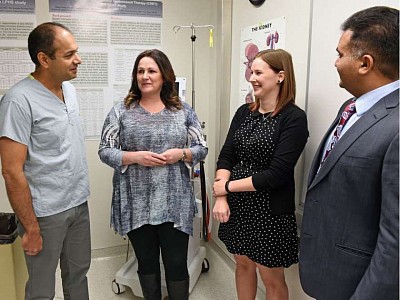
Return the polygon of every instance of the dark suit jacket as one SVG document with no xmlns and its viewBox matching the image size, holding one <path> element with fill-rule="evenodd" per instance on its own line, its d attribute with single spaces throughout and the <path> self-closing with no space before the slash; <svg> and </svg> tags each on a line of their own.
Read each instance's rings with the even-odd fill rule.
<svg viewBox="0 0 400 300">
<path fill-rule="evenodd" d="M 308 187 L 301 230 L 299 263 L 301 284 L 306 293 L 319 300 L 345 300 L 349 299 L 372 300 L 399 300 L 399 294 L 399 89 L 379 100 L 340 139 L 317 174 L 320 159 L 328 135 L 336 125 L 340 115 L 348 101 L 341 108 L 338 115 L 325 136 L 317 152 L 311 167 L 308 183 Z"/>
</svg>

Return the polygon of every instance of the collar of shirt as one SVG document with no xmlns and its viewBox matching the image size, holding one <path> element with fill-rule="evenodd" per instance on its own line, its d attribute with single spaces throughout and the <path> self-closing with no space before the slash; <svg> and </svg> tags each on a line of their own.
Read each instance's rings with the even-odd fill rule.
<svg viewBox="0 0 400 300">
<path fill-rule="evenodd" d="M 395 90 L 399 88 L 399 80 L 398 80 L 391 83 L 385 85 L 369 92 L 357 98 L 356 103 L 356 111 L 357 117 L 360 117 L 366 112 L 381 99 Z"/>
<path fill-rule="evenodd" d="M 356 100 L 356 113 L 352 115 L 346 124 L 342 129 L 339 139 L 344 136 L 344 135 L 362 115 L 370 109 L 374 105 L 385 96 L 389 94 L 395 90 L 399 88 L 399 80 L 398 80 L 391 83 L 378 88 L 367 93 L 354 100 Z M 322 161 L 323 154 L 329 146 L 334 132 L 336 127 L 331 131 L 331 132 L 325 142 L 325 147 L 322 153 L 321 158 Z"/>
</svg>

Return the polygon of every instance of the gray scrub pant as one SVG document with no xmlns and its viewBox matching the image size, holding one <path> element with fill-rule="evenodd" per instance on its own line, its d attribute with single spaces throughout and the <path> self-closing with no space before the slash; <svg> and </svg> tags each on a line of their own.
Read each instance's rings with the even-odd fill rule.
<svg viewBox="0 0 400 300">
<path fill-rule="evenodd" d="M 65 300 L 84 300 L 89 299 L 88 290 L 88 284 L 86 275 L 89 269 L 91 260 L 91 249 L 90 230 L 89 213 L 87 202 L 83 204 L 52 216 L 38 218 L 43 242 L 43 249 L 38 255 L 34 256 L 25 255 L 26 263 L 29 277 L 25 289 L 25 300 L 42 300 L 53 299 L 55 295 L 55 275 L 58 263 L 60 263 L 63 291 Z M 22 225 L 18 223 L 19 233 L 22 236 L 24 232 Z"/>
</svg>

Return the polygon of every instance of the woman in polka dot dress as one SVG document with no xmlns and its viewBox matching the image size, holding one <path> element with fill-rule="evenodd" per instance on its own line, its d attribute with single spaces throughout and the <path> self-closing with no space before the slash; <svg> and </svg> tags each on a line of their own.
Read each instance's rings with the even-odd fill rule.
<svg viewBox="0 0 400 300">
<path fill-rule="evenodd" d="M 250 78 L 254 91 L 256 101 L 251 104 L 245 104 L 238 109 L 233 119 L 224 145 L 219 156 L 213 190 L 216 200 L 213 212 L 215 218 L 221 222 L 218 236 L 225 244 L 229 252 L 233 254 L 236 261 L 236 284 L 238 299 L 255 299 L 257 287 L 256 268 L 266 288 L 267 299 L 288 299 L 289 297 L 283 269 L 298 262 L 297 230 L 295 216 L 295 200 L 294 169 L 297 161 L 305 146 L 308 136 L 307 120 L 305 112 L 295 105 L 295 79 L 291 55 L 282 49 L 277 50 L 265 50 L 258 53 L 251 67 L 252 74 Z"/>
</svg>

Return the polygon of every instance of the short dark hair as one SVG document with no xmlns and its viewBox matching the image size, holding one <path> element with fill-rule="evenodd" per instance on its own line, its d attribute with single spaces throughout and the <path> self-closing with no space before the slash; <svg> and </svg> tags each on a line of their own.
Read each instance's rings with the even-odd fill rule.
<svg viewBox="0 0 400 300">
<path fill-rule="evenodd" d="M 66 26 L 56 22 L 47 22 L 39 25 L 29 34 L 28 39 L 28 49 L 31 59 L 36 66 L 40 66 L 37 56 L 39 52 L 43 52 L 52 59 L 54 59 L 56 50 L 58 50 L 54 47 L 55 33 L 55 28 L 62 28 L 71 33 L 71 32 Z"/>
<path fill-rule="evenodd" d="M 125 106 L 128 108 L 132 103 L 140 100 L 142 96 L 141 92 L 138 86 L 137 78 L 138 66 L 141 59 L 145 57 L 150 57 L 155 61 L 159 68 L 164 82 L 161 90 L 160 95 L 162 101 L 167 109 L 180 109 L 183 107 L 178 95 L 175 87 L 175 83 L 176 77 L 170 61 L 166 55 L 161 51 L 157 49 L 149 49 L 151 50 L 146 50 L 139 54 L 135 61 L 132 73 L 132 83 L 129 92 L 124 101 Z"/>
<path fill-rule="evenodd" d="M 366 54 L 371 55 L 374 59 L 377 69 L 386 77 L 395 80 L 399 78 L 399 10 L 393 8 L 382 6 L 377 6 L 368 8 L 355 13 L 344 22 L 340 28 L 344 31 L 352 31 L 352 33 L 349 45 L 353 55 L 358 58 Z"/>
</svg>

